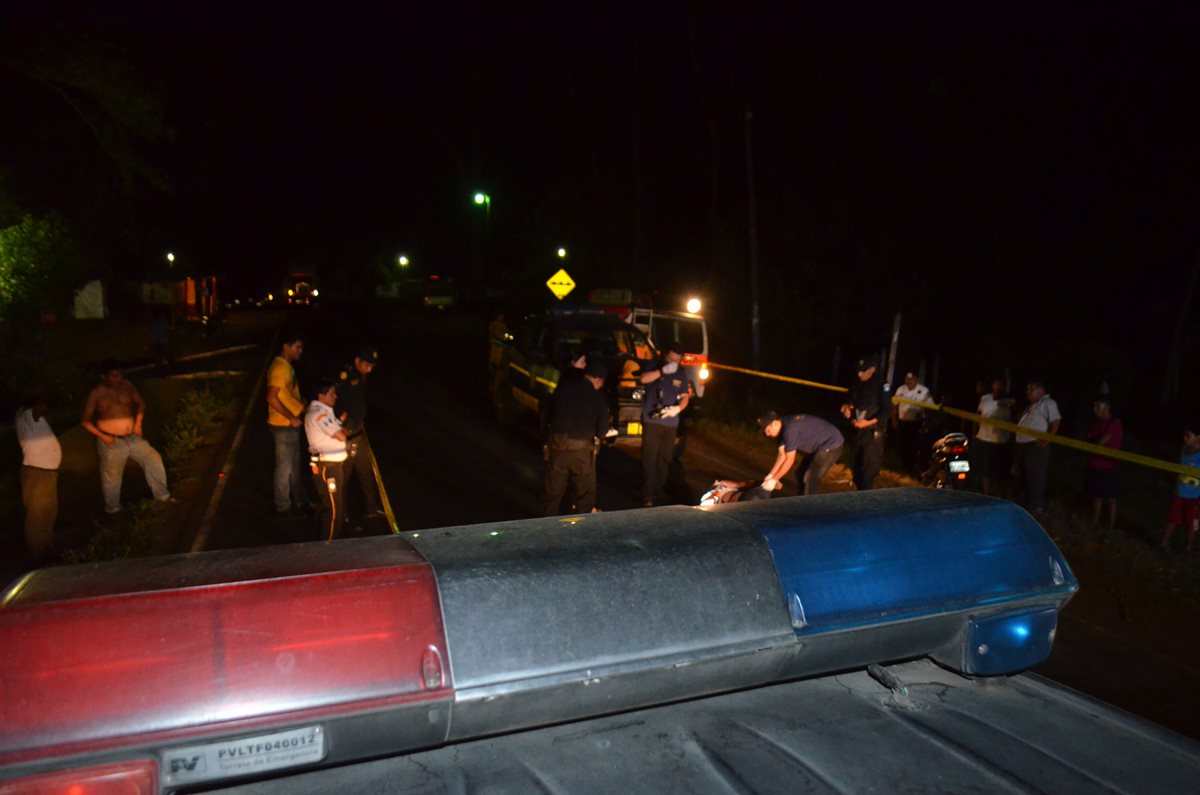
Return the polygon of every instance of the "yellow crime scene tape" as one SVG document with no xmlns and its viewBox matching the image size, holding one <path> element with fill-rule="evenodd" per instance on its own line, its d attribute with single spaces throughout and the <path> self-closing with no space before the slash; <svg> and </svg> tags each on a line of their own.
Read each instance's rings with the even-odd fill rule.
<svg viewBox="0 0 1200 795">
<path fill-rule="evenodd" d="M 372 450 L 372 467 L 373 473 L 382 505 L 392 534 L 399 534 L 400 531 L 389 499 L 385 488 L 377 462 Z"/>
<path fill-rule="evenodd" d="M 758 371 L 710 362 L 706 363 L 709 368 L 741 373 L 759 377 L 823 389 L 846 394 L 849 390 L 845 387 L 830 385 L 812 381 Z"/>
<path fill-rule="evenodd" d="M 892 396 L 892 403 L 905 404 L 939 412 L 974 422 L 988 425 L 1082 451 L 1194 478 L 1200 478 L 1200 469 L 1185 466 L 1179 463 L 1114 449 L 1066 437 L 1029 429 L 1010 422 L 998 420 L 937 403 L 916 401 Z M 843 393 L 847 393 L 849 388 L 710 362 L 707 367 Z"/>
</svg>

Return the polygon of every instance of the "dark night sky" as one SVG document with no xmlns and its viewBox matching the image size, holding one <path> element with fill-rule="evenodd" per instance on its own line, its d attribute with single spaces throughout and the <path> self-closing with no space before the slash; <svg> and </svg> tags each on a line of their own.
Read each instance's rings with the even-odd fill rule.
<svg viewBox="0 0 1200 795">
<path fill-rule="evenodd" d="M 1087 3 L 1046 11 L 1038 3 L 890 8 L 891 3 L 834 10 L 827 4 L 665 4 L 646 8 L 471 4 L 416 11 L 272 4 L 250 11 L 206 4 L 17 12 L 16 36 L 47 26 L 119 44 L 141 80 L 158 89 L 175 139 L 152 152 L 174 189 L 147 205 L 144 257 L 168 245 L 190 252 L 216 270 L 271 279 L 291 262 L 350 273 L 402 250 L 436 270 L 465 276 L 481 222 L 468 197 L 478 187 L 493 195 L 489 247 L 495 280 L 548 277 L 553 247 L 566 244 L 580 285 L 626 283 L 647 290 L 704 292 L 716 316 L 745 329 L 747 267 L 746 109 L 751 110 L 767 354 L 800 370 L 826 361 L 829 347 L 882 344 L 894 312 L 904 311 L 912 359 L 938 350 L 976 370 L 1006 366 L 1030 372 L 1085 353 L 1120 381 L 1153 376 L 1125 362 L 1161 361 L 1199 245 L 1193 220 L 1198 209 L 1197 16 L 1182 5 Z M 730 333 L 727 348 L 744 352 L 747 335 Z M 812 353 L 780 340 L 811 340 Z"/>
</svg>

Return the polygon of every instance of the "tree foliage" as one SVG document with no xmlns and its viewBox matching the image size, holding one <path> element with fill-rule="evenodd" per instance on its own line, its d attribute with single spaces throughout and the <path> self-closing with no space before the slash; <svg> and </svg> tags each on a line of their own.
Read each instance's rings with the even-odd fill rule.
<svg viewBox="0 0 1200 795">
<path fill-rule="evenodd" d="M 0 323 L 11 325 L 30 320 L 42 311 L 56 311 L 66 307 L 85 272 L 84 259 L 74 242 L 68 225 L 61 217 L 54 215 L 35 217 L 27 214 L 19 223 L 0 229 Z"/>
</svg>

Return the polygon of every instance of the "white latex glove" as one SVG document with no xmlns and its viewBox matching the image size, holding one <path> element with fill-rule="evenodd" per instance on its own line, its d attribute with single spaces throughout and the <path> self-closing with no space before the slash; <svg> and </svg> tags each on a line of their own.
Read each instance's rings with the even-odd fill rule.
<svg viewBox="0 0 1200 795">
<path fill-rule="evenodd" d="M 675 405 L 662 410 L 661 417 L 668 418 L 676 416 L 680 414 L 682 410 L 681 406 Z"/>
<path fill-rule="evenodd" d="M 610 428 L 605 434 L 605 438 L 611 438 L 619 435 L 619 431 L 614 428 Z"/>
<path fill-rule="evenodd" d="M 779 483 L 776 479 L 768 478 L 764 479 L 761 485 L 761 488 L 769 492 L 773 491 L 778 487 Z"/>
</svg>

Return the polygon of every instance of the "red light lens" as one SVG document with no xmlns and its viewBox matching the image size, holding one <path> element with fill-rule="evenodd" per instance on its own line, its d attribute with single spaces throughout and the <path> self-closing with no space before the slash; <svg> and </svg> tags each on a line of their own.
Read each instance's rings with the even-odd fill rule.
<svg viewBox="0 0 1200 795">
<path fill-rule="evenodd" d="M 154 760 L 142 760 L 34 775 L 0 783 L 0 795 L 87 795 L 149 795 L 157 792 L 157 769 Z"/>
<path fill-rule="evenodd" d="M 959 480 L 964 480 L 968 477 L 966 473 L 958 473 L 957 478 Z"/>
<path fill-rule="evenodd" d="M 707 364 L 707 357 L 699 354 L 683 354 L 681 357 L 681 366 L 697 366 Z"/>
<path fill-rule="evenodd" d="M 280 713 L 407 695 L 418 701 L 446 695 L 429 691 L 446 686 L 439 666 L 434 689 L 424 654 L 432 648 L 444 659 L 445 643 L 436 585 L 431 567 L 413 551 L 410 560 L 394 565 L 30 604 L 0 610 L 0 726 L 0 766 L 11 755 L 42 757 L 63 744 L 92 744 L 114 738 L 269 717 Z"/>
</svg>

